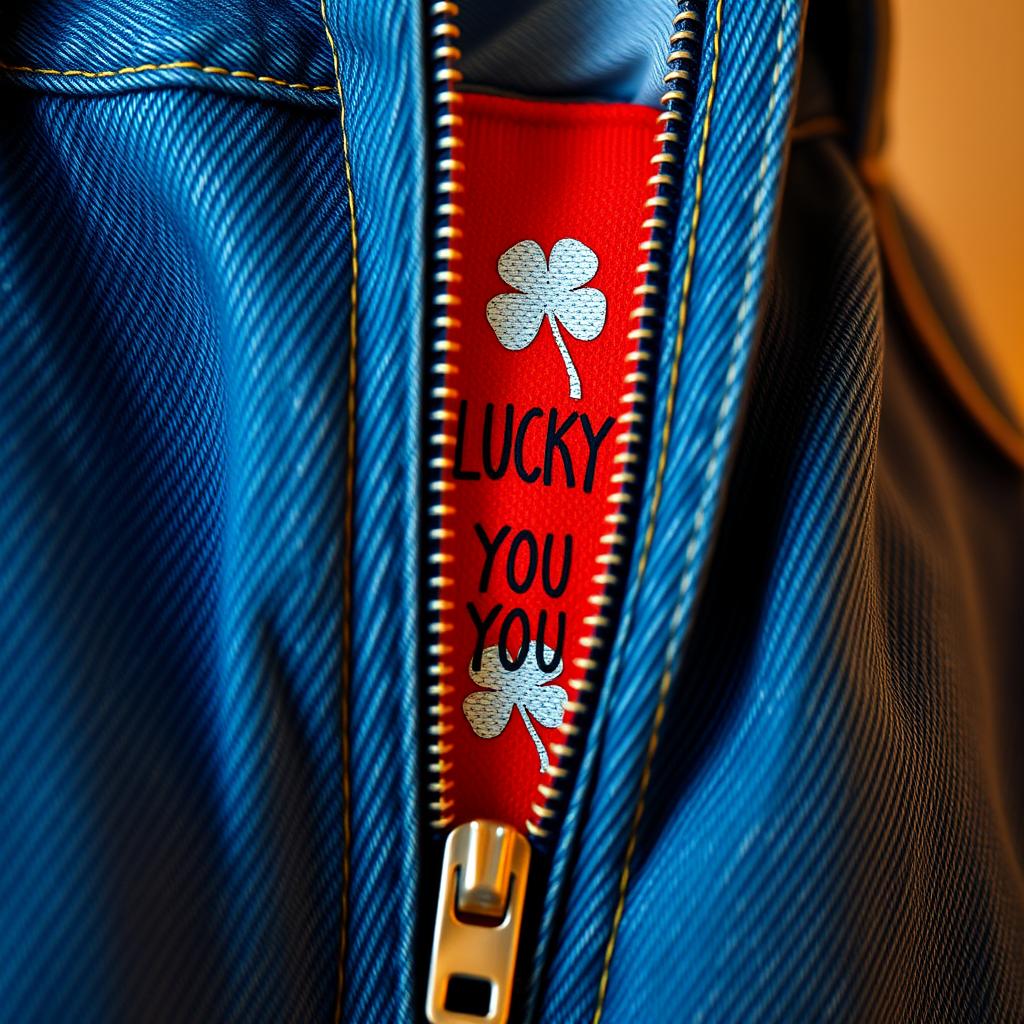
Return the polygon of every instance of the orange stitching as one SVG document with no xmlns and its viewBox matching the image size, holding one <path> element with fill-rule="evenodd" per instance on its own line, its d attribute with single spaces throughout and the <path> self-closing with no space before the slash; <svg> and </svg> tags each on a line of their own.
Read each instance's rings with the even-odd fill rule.
<svg viewBox="0 0 1024 1024">
<path fill-rule="evenodd" d="M 716 11 L 715 51 L 711 72 L 711 82 L 705 112 L 695 185 L 695 203 L 691 221 L 683 286 L 666 407 L 665 422 L 663 427 L 650 514 L 638 563 L 637 584 L 644 578 L 662 497 L 664 476 L 667 465 L 667 454 L 672 432 L 672 424 L 677 392 L 690 290 L 692 281 L 697 229 L 700 217 L 703 186 L 703 175 L 711 113 L 718 73 L 720 23 L 722 0 L 718 0 Z"/>
<path fill-rule="evenodd" d="M 342 652 L 340 710 L 341 724 L 343 811 L 343 841 L 341 915 L 334 1022 L 338 1024 L 341 1017 L 348 916 L 348 894 L 350 869 L 351 823 L 351 801 L 349 723 L 349 702 L 351 671 L 352 565 L 354 541 L 353 508 L 355 477 L 356 380 L 357 362 L 358 237 L 350 151 L 346 120 L 346 108 L 341 80 L 339 53 L 328 22 L 325 0 L 321 0 L 320 10 L 324 29 L 331 50 L 339 105 L 343 163 L 350 223 L 351 267 L 348 376 L 346 406 L 346 451 L 345 506 L 343 532 Z"/>
<path fill-rule="evenodd" d="M 612 620 L 603 612 L 612 602 L 608 592 L 619 580 L 619 573 L 625 565 L 627 539 L 623 529 L 629 518 L 624 509 L 633 502 L 632 486 L 638 481 L 632 467 L 639 457 L 629 449 L 639 442 L 638 431 L 646 419 L 644 408 L 649 400 L 646 386 L 650 378 L 644 366 L 652 357 L 645 341 L 655 336 L 647 321 L 656 314 L 654 295 L 661 297 L 666 283 L 660 278 L 663 269 L 652 241 L 657 230 L 666 230 L 670 226 L 663 216 L 666 200 L 661 194 L 661 186 L 677 187 L 676 172 L 682 169 L 669 145 L 682 140 L 674 130 L 681 115 L 669 105 L 686 94 L 670 87 L 659 99 L 664 109 L 655 120 L 662 130 L 654 138 L 660 145 L 650 161 L 656 170 L 646 183 L 653 190 L 643 204 L 647 215 L 641 227 L 649 230 L 639 247 L 642 262 L 634 269 L 641 282 L 632 292 L 639 297 L 628 318 L 639 325 L 629 330 L 627 338 L 635 343 L 625 357 L 624 392 L 618 401 L 627 409 L 616 418 L 621 429 L 615 441 L 623 447 L 614 457 L 615 470 L 611 478 L 612 490 L 605 498 L 613 509 L 603 517 L 606 526 L 591 582 L 599 588 L 586 599 L 596 611 L 583 619 L 591 631 L 577 639 L 582 653 L 571 661 L 578 674 L 567 681 L 574 694 L 567 707 L 573 718 L 559 727 L 565 742 L 557 744 L 557 761 L 537 787 L 538 798 L 530 807 L 535 818 L 525 821 L 528 832 L 539 839 L 550 835 L 543 822 L 555 816 L 550 803 L 565 794 L 561 788 L 569 773 L 566 763 L 578 753 L 571 737 L 579 733 L 578 719 L 589 709 L 583 698 L 595 688 L 590 676 L 599 666 L 596 653 L 605 645 L 599 631 L 608 627 Z M 663 80 L 668 87 L 699 69 L 696 53 L 677 48 L 667 55 L 669 70 Z M 694 10 L 679 11 L 673 19 L 672 44 L 679 46 L 696 37 L 691 25 L 704 22 Z M 690 68 L 678 67 L 685 62 Z"/>
<path fill-rule="evenodd" d="M 80 77 L 94 79 L 143 74 L 172 70 L 189 70 L 212 75 L 250 80 L 291 90 L 318 92 L 332 92 L 335 87 L 331 85 L 311 85 L 304 83 L 294 83 L 273 77 L 242 70 L 233 70 L 192 61 L 177 61 L 162 63 L 147 63 L 132 67 L 94 71 L 75 69 L 59 69 L 12 65 L 0 61 L 0 71 L 60 77 Z"/>
<path fill-rule="evenodd" d="M 694 208 L 691 220 L 683 285 L 666 408 L 666 419 L 663 429 L 650 516 L 638 565 L 638 582 L 643 579 L 659 509 L 667 458 L 667 448 L 671 438 L 673 413 L 677 389 L 687 314 L 703 189 L 703 179 L 712 111 L 718 77 L 723 0 L 717 0 L 715 19 L 714 51 L 709 89 L 704 115 L 700 148 L 698 153 Z M 632 859 L 642 815 L 653 752 L 651 746 L 655 747 L 663 713 L 663 698 L 659 693 L 659 701 L 641 780 L 640 790 L 620 878 L 618 899 L 606 947 L 593 1023 L 599 1024 L 602 1016 L 619 925 L 623 915 Z"/>
<path fill-rule="evenodd" d="M 623 916 L 633 857 L 645 808 L 646 795 L 666 709 L 671 680 L 672 640 L 671 636 L 666 651 L 666 661 L 659 687 L 658 701 L 648 743 L 638 796 L 620 879 L 618 898 L 607 945 L 592 1024 L 599 1024 L 603 1010 L 618 931 Z M 673 405 L 678 374 L 678 360 L 682 350 L 682 341 L 696 241 L 696 235 L 702 190 L 704 164 L 719 63 L 723 0 L 718 0 L 716 8 L 716 22 L 711 80 L 705 114 L 695 190 L 695 205 L 690 235 L 682 301 L 669 399 Z M 781 22 L 777 39 L 776 59 L 767 116 L 771 115 L 777 97 L 776 90 L 780 75 L 783 32 Z M 752 268 L 748 266 L 739 316 L 743 316 L 753 282 Z M 651 519 L 646 536 L 642 561 L 645 565 L 650 545 L 657 508 L 652 508 Z M 703 509 L 698 508 L 691 530 L 690 549 L 694 546 Z M 759 182 L 762 187 L 768 165 L 766 148 L 759 169 Z M 752 232 L 756 224 L 759 203 L 764 192 L 758 192 L 753 213 Z M 663 448 L 659 458 L 658 477 L 659 483 L 667 457 Z M 668 443 L 671 406 L 670 408 L 663 436 L 663 446 Z M 726 406 L 724 398 L 718 413 L 719 429 Z M 688 549 L 687 564 L 692 561 L 693 554 Z M 681 594 L 686 592 L 685 574 Z M 707 478 L 713 465 L 709 460 Z M 712 461 L 716 457 L 717 449 L 712 454 Z M 682 607 L 677 603 L 676 614 Z"/>
</svg>

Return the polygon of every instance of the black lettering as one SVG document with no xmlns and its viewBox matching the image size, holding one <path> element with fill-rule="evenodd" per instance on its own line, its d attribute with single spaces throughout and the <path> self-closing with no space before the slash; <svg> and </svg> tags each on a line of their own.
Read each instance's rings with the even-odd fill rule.
<svg viewBox="0 0 1024 1024">
<path fill-rule="evenodd" d="M 514 608 L 509 612 L 504 621 L 499 634 L 498 647 L 499 658 L 503 666 L 508 670 L 517 670 L 523 665 L 529 652 L 530 630 L 527 614 L 522 608 Z M 510 658 L 507 653 L 509 634 L 513 624 L 519 621 L 522 634 L 521 644 L 518 653 L 514 658 Z"/>
<path fill-rule="evenodd" d="M 481 593 L 486 592 L 489 586 L 490 576 L 495 556 L 502 543 L 511 531 L 511 526 L 505 525 L 497 533 L 494 540 L 490 541 L 483 527 L 479 522 L 474 525 L 474 530 L 484 550 L 485 557 L 480 579 L 479 589 Z"/>
<path fill-rule="evenodd" d="M 538 478 L 541 472 L 540 465 L 527 472 L 523 460 L 523 452 L 525 440 L 526 430 L 531 420 L 541 417 L 543 414 L 540 408 L 531 408 L 524 415 L 516 431 L 515 454 L 515 464 L 518 475 L 525 483 L 532 483 Z"/>
<path fill-rule="evenodd" d="M 467 608 L 476 630 L 476 639 L 472 663 L 472 671 L 480 671 L 487 630 L 500 614 L 503 606 L 499 603 L 489 612 L 485 619 L 481 619 L 474 602 L 467 602 Z"/>
<path fill-rule="evenodd" d="M 508 584 L 512 591 L 518 594 L 523 594 L 531 587 L 536 574 L 538 559 L 538 547 L 534 535 L 528 530 L 520 530 L 510 544 L 506 572 Z M 525 542 L 527 546 L 529 559 L 526 574 L 522 581 L 518 580 L 516 574 L 516 563 L 520 549 Z"/>
<path fill-rule="evenodd" d="M 545 656 L 545 649 L 551 649 L 545 642 L 545 638 L 547 626 L 547 610 L 539 612 L 538 623 L 538 634 L 536 646 L 536 658 L 538 667 L 545 673 L 553 672 L 561 663 L 563 654 L 566 625 L 566 616 L 564 611 L 558 612 L 557 619 L 558 632 L 557 641 L 553 649 L 554 656 L 551 662 L 547 663 Z"/>
<path fill-rule="evenodd" d="M 556 446 L 561 456 L 566 478 L 566 485 L 569 489 L 574 487 L 574 476 L 570 454 L 562 438 L 580 416 L 575 412 L 571 413 L 563 423 L 559 426 L 557 422 L 558 414 L 557 409 L 551 409 L 549 416 L 549 421 L 545 447 L 544 474 L 544 484 L 549 487 L 552 483 L 553 457 Z"/>
<path fill-rule="evenodd" d="M 565 535 L 560 577 L 557 585 L 552 585 L 551 561 L 554 538 L 553 534 L 547 534 L 544 543 L 542 565 L 542 583 L 544 591 L 549 597 L 558 598 L 564 593 L 569 579 L 572 556 L 573 539 L 571 535 Z"/>
<path fill-rule="evenodd" d="M 488 403 L 485 409 L 483 433 L 483 459 L 484 469 L 488 477 L 493 480 L 501 478 L 507 470 L 511 454 L 512 446 L 514 407 L 510 404 L 506 404 L 503 439 L 500 457 L 496 466 L 491 462 L 494 403 Z"/>
<path fill-rule="evenodd" d="M 481 475 L 478 470 L 463 470 L 462 465 L 465 437 L 467 405 L 467 400 L 462 400 L 460 404 L 457 423 L 456 439 L 453 474 L 455 479 L 466 480 L 479 480 Z"/>
<path fill-rule="evenodd" d="M 586 468 L 583 487 L 584 493 L 590 493 L 593 485 L 599 447 L 615 423 L 614 417 L 608 417 L 595 436 L 588 415 L 584 413 L 580 421 L 588 444 L 589 452 Z"/>
</svg>

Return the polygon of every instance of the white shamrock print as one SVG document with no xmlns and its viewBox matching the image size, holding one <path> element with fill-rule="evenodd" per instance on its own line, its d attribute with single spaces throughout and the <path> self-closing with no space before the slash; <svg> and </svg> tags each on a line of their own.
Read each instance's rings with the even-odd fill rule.
<svg viewBox="0 0 1024 1024">
<path fill-rule="evenodd" d="M 584 287 L 598 271 L 598 259 L 595 251 L 574 238 L 563 238 L 555 243 L 547 260 L 540 245 L 534 240 L 521 241 L 504 252 L 498 260 L 498 272 L 503 281 L 517 291 L 498 294 L 487 303 L 486 316 L 499 341 L 507 350 L 518 351 L 530 345 L 536 337 L 546 314 L 556 344 L 564 361 L 569 381 L 569 397 L 575 399 L 581 398 L 581 386 L 579 376 L 559 329 L 559 320 L 573 338 L 583 341 L 593 341 L 604 327 L 607 310 L 606 298 L 598 288 Z"/>
<path fill-rule="evenodd" d="M 476 670 L 470 665 L 470 676 L 477 685 L 486 688 L 468 695 L 463 702 L 463 712 L 474 731 L 480 738 L 491 739 L 501 734 L 509 723 L 513 710 L 518 710 L 537 749 L 540 762 L 540 771 L 545 772 L 549 769 L 548 753 L 533 724 L 531 716 L 547 728 L 557 728 L 562 722 L 568 695 L 562 687 L 547 684 L 562 672 L 561 659 L 550 672 L 538 666 L 535 642 L 530 642 L 526 659 L 518 669 L 508 669 L 502 664 L 497 646 L 488 647 L 482 652 L 480 669 Z M 555 661 L 556 653 L 544 645 L 544 661 Z"/>
</svg>

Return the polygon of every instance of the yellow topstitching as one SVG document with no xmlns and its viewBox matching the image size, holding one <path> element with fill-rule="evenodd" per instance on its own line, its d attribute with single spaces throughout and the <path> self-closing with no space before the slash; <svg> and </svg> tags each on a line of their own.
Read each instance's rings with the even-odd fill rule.
<svg viewBox="0 0 1024 1024">
<path fill-rule="evenodd" d="M 274 77 L 243 70 L 234 70 L 212 65 L 204 65 L 196 61 L 175 61 L 160 63 L 146 63 L 135 66 L 95 71 L 76 69 L 57 69 L 8 64 L 0 60 L 0 71 L 16 73 L 64 77 L 79 77 L 93 79 L 145 74 L 173 70 L 189 70 L 211 75 L 251 80 L 291 90 L 315 92 L 330 92 L 336 88 L 332 85 L 314 85 L 290 82 Z"/>
<path fill-rule="evenodd" d="M 351 793 L 349 727 L 349 705 L 352 641 L 351 627 L 352 609 L 353 514 L 354 510 L 357 349 L 357 316 L 359 271 L 357 222 L 344 93 L 341 80 L 339 53 L 327 17 L 326 0 L 321 0 L 320 10 L 325 34 L 331 50 L 339 108 L 343 164 L 350 224 L 351 268 L 348 375 L 346 405 L 346 450 L 345 503 L 343 529 L 343 576 L 341 640 L 342 647 L 340 713 L 343 804 L 343 837 L 341 914 L 334 1021 L 338 1024 L 341 1018 L 349 904 L 351 827 Z"/>
</svg>

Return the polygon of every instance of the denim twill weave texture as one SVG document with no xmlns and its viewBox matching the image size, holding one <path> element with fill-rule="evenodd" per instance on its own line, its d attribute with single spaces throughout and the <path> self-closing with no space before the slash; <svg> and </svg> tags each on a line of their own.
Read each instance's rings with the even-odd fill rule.
<svg viewBox="0 0 1024 1024">
<path fill-rule="evenodd" d="M 432 880 L 420 822 L 417 532 L 427 161 L 420 4 L 328 2 L 184 5 L 45 1 L 2 15 L 1 63 L 0 81 L 0 438 L 0 1019 L 333 1021 L 345 941 L 341 1019 L 360 1023 L 417 1020 Z M 651 417 L 652 447 L 637 536 L 651 535 L 643 574 L 635 552 L 618 643 L 553 864 L 539 939 L 524 966 L 523 1002 L 545 1023 L 703 1020 L 1015 1020 L 1024 1018 L 1021 725 L 1024 487 L 1021 474 L 984 440 L 923 357 L 878 249 L 872 203 L 845 147 L 827 139 L 790 143 L 804 12 L 795 0 L 711 2 Z M 359 251 L 354 498 L 346 502 L 351 236 L 337 86 L 323 16 L 339 49 Z M 572 26 L 582 78 L 597 91 L 618 59 L 602 1 Z M 342 610 L 345 573 L 353 586 L 348 886 L 343 879 Z M 342 542 L 347 508 L 355 529 L 350 567 Z M 623 80 L 606 87 L 616 99 L 636 92 Z"/>
<path fill-rule="evenodd" d="M 344 423 L 344 289 L 323 287 L 325 268 L 345 264 L 347 237 L 333 111 L 288 110 L 236 97 L 165 89 L 97 98 L 41 96 L 7 88 L 3 146 L 2 337 L 3 497 L 3 699 L 0 703 L 3 905 L 2 1015 L 11 1019 L 144 1019 L 313 1016 L 332 998 L 333 976 L 303 950 L 336 948 L 339 897 L 341 768 L 338 755 L 339 599 Z"/>
</svg>

